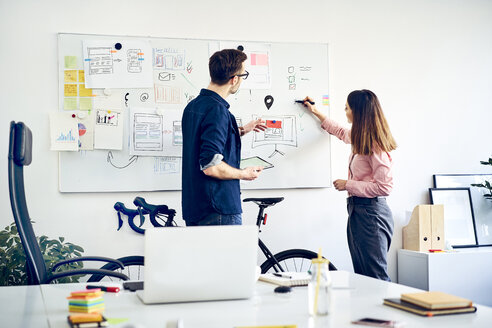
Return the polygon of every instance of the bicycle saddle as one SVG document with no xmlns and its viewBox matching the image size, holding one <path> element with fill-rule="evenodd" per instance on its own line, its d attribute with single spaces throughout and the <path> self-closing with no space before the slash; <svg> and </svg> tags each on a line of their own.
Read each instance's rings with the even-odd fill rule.
<svg viewBox="0 0 492 328">
<path fill-rule="evenodd" d="M 284 197 L 279 197 L 277 198 L 247 198 L 242 201 L 245 202 L 253 202 L 257 204 L 257 205 L 266 206 L 272 206 L 284 200 Z"/>
</svg>

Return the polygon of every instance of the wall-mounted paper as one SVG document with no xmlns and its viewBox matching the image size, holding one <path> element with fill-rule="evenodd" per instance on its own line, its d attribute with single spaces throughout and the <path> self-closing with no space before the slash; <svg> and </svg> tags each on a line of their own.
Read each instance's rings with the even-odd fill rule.
<svg viewBox="0 0 492 328">
<path fill-rule="evenodd" d="M 229 41 L 227 42 L 220 42 L 220 49 L 238 49 L 238 47 L 243 47 L 243 51 L 248 57 L 245 63 L 245 70 L 249 72 L 249 75 L 246 80 L 242 81 L 241 88 L 244 89 L 271 89 L 271 44 L 250 43 L 246 43 L 238 41 Z"/>
<path fill-rule="evenodd" d="M 77 116 L 77 120 L 79 136 L 80 141 L 79 146 L 79 150 L 94 150 L 94 132 L 95 118 L 94 111 L 92 111 L 87 114 L 86 115 L 84 111 L 84 116 L 82 117 Z"/>
<path fill-rule="evenodd" d="M 94 149 L 107 149 L 120 150 L 122 149 L 123 135 L 123 127 L 124 121 L 123 112 L 111 110 L 97 109 L 95 112 L 94 144 Z"/>
<path fill-rule="evenodd" d="M 79 134 L 77 120 L 72 117 L 72 113 L 57 112 L 55 113 L 50 113 L 50 126 L 51 150 L 58 151 L 78 151 L 79 147 Z"/>
<path fill-rule="evenodd" d="M 135 108 L 130 108 L 130 142 L 129 155 L 149 156 L 164 156 L 163 137 L 163 119 L 162 115 L 157 114 L 155 109 Z"/>
<path fill-rule="evenodd" d="M 152 49 L 148 41 L 123 39 L 121 40 L 84 40 L 83 45 L 85 80 L 85 84 L 87 88 L 147 88 L 152 86 Z"/>
</svg>

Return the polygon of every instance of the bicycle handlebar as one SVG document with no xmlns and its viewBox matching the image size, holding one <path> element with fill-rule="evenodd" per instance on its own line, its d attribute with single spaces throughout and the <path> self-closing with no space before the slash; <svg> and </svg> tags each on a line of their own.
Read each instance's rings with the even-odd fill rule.
<svg viewBox="0 0 492 328">
<path fill-rule="evenodd" d="M 142 226 L 144 222 L 145 218 L 144 218 L 143 214 L 149 214 L 149 212 L 144 209 L 141 214 L 138 210 L 126 208 L 124 204 L 120 202 L 116 202 L 113 208 L 117 211 L 119 219 L 122 222 L 120 212 L 124 214 L 128 217 L 128 222 L 130 226 L 134 231 L 143 235 L 145 230 L 136 226 L 134 222 L 134 219 L 136 215 L 140 215 L 140 226 Z"/>
<path fill-rule="evenodd" d="M 149 215 L 152 224 L 157 227 L 162 227 L 162 225 L 156 221 L 156 216 L 166 216 L 167 218 L 166 222 L 164 226 L 172 226 L 174 215 L 175 217 L 176 211 L 173 209 L 169 209 L 167 205 L 155 205 L 147 203 L 145 199 L 141 197 L 137 197 L 133 200 L 134 205 L 138 207 L 138 211 L 142 209 L 147 211 Z"/>
</svg>

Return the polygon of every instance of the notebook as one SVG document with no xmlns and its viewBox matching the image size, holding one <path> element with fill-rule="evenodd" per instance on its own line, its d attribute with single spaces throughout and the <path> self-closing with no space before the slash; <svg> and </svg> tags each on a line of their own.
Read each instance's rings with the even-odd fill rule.
<svg viewBox="0 0 492 328">
<path fill-rule="evenodd" d="M 437 309 L 433 310 L 421 307 L 411 303 L 402 300 L 398 298 L 392 298 L 388 299 L 385 299 L 383 304 L 400 309 L 405 311 L 414 313 L 423 316 L 447 315 L 448 314 L 473 313 L 477 311 L 476 307 L 472 306 L 464 307 L 460 308 L 444 309 Z"/>
<path fill-rule="evenodd" d="M 136 292 L 138 296 L 145 304 L 198 301 L 238 299 L 248 298 L 252 296 L 256 280 L 255 274 L 257 261 L 258 229 L 254 224 L 247 226 L 207 226 L 176 228 L 163 228 L 147 229 L 145 233 L 145 244 L 144 289 Z"/>
<path fill-rule="evenodd" d="M 285 272 L 281 274 L 285 276 L 283 277 L 276 276 L 272 273 L 261 274 L 258 280 L 267 282 L 281 286 L 291 286 L 289 287 L 298 286 L 307 286 L 310 280 L 311 280 L 311 276 L 306 272 Z M 290 276 L 292 278 L 284 277 L 286 276 Z"/>
<path fill-rule="evenodd" d="M 428 291 L 426 292 L 408 293 L 400 295 L 403 301 L 409 302 L 428 309 L 443 309 L 464 307 L 468 307 L 472 305 L 472 301 L 464 298 L 437 291 Z"/>
</svg>

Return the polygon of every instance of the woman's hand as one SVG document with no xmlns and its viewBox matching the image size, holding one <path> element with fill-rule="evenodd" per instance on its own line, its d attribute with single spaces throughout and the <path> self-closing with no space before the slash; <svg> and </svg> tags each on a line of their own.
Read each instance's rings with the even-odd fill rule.
<svg viewBox="0 0 492 328">
<path fill-rule="evenodd" d="M 333 182 L 333 184 L 336 190 L 340 191 L 344 191 L 346 190 L 346 186 L 347 180 L 338 179 Z"/>
<path fill-rule="evenodd" d="M 311 97 L 307 96 L 303 99 L 304 101 L 303 105 L 322 122 L 326 119 L 326 115 L 325 115 L 317 110 L 316 106 L 310 103 L 314 103 L 314 101 Z"/>
<path fill-rule="evenodd" d="M 252 131 L 258 132 L 266 130 L 267 126 L 265 125 L 266 123 L 266 121 L 259 118 L 260 119 L 250 121 L 250 122 L 243 126 L 244 134 L 248 133 Z"/>
</svg>

